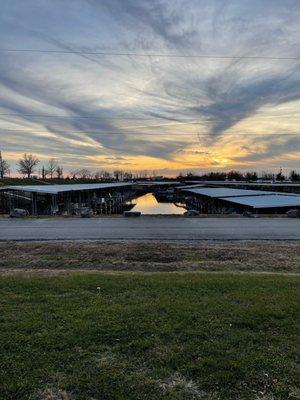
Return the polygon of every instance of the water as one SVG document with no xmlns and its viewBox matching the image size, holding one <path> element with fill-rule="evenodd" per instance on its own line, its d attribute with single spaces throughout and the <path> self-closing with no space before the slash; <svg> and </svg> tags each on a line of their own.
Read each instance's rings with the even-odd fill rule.
<svg viewBox="0 0 300 400">
<path fill-rule="evenodd" d="M 172 203 L 159 203 L 156 199 L 153 194 L 149 193 L 142 196 L 133 201 L 137 203 L 131 211 L 136 211 L 140 212 L 145 215 L 154 214 L 160 215 L 165 214 L 163 215 L 170 214 L 182 214 L 186 211 L 183 207 L 178 207 Z"/>
</svg>

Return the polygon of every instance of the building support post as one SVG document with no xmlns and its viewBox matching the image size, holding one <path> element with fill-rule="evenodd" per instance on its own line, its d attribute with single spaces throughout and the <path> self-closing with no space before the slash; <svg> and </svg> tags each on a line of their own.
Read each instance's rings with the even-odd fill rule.
<svg viewBox="0 0 300 400">
<path fill-rule="evenodd" d="M 56 214 L 57 210 L 57 195 L 55 194 L 51 196 L 51 203 L 52 201 L 51 210 L 51 214 L 54 215 Z"/>
<path fill-rule="evenodd" d="M 33 192 L 32 195 L 32 215 L 36 216 L 37 214 L 37 194 Z"/>
</svg>

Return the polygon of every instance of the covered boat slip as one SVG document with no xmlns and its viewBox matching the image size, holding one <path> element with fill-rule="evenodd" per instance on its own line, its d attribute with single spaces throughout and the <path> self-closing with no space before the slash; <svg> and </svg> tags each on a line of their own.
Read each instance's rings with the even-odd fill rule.
<svg viewBox="0 0 300 400">
<path fill-rule="evenodd" d="M 246 208 L 250 208 L 254 211 L 267 212 L 265 211 L 271 210 L 280 211 L 284 212 L 292 208 L 300 208 L 300 196 L 284 195 L 275 195 L 253 196 L 246 196 L 235 198 L 220 198 L 221 201 L 238 204 L 238 205 Z"/>
<path fill-rule="evenodd" d="M 94 214 L 120 214 L 133 208 L 132 200 L 150 192 L 154 192 L 159 202 L 178 203 L 179 199 L 186 209 L 197 210 L 203 214 L 223 214 L 240 213 L 247 211 L 263 214 L 279 214 L 295 208 L 300 209 L 300 194 L 292 193 L 222 187 L 196 187 L 192 188 L 184 187 L 178 187 L 178 182 L 143 182 L 125 182 L 78 184 L 14 186 L 0 187 L 0 213 L 8 213 L 17 208 L 25 210 L 31 215 L 79 215 L 86 207 Z"/>
<path fill-rule="evenodd" d="M 295 193 L 272 192 L 268 191 L 242 189 L 220 188 L 210 188 L 200 187 L 202 188 L 185 189 L 181 189 L 185 192 L 191 194 L 191 199 L 189 200 L 193 206 L 203 213 L 220 213 L 237 212 L 250 211 L 262 214 L 269 214 L 284 213 L 291 209 L 300 209 L 300 195 Z"/>
<path fill-rule="evenodd" d="M 0 208 L 4 213 L 16 208 L 21 208 L 26 210 L 32 215 L 74 214 L 81 207 L 90 207 L 97 213 L 113 213 L 121 210 L 125 203 L 136 195 L 136 191 L 132 183 L 121 183 L 78 184 L 60 185 L 8 186 L 0 188 Z"/>
<path fill-rule="evenodd" d="M 72 215 L 77 214 L 78 210 L 84 207 L 88 207 L 93 210 L 93 214 L 119 214 L 129 210 L 135 205 L 131 203 L 132 200 L 153 190 L 158 190 L 163 187 L 165 190 L 179 183 L 172 181 L 157 181 L 149 182 L 140 181 L 138 182 L 122 182 L 102 183 L 80 184 L 56 184 L 8 186 L 0 187 L 0 213 L 7 213 L 16 208 L 26 209 L 30 215 L 58 215 L 63 214 Z"/>
</svg>

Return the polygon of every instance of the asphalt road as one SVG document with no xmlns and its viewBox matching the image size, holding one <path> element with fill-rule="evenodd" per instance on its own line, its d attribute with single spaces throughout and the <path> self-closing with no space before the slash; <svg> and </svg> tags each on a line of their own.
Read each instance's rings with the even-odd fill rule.
<svg viewBox="0 0 300 400">
<path fill-rule="evenodd" d="M 143 216 L 139 218 L 110 217 L 87 219 L 69 218 L 13 219 L 0 218 L 0 240 L 109 240 L 124 240 L 128 239 L 135 240 L 300 240 L 300 220 L 284 218 L 260 218 L 256 219 L 246 218 L 231 219 L 227 218 L 194 218 L 172 217 L 151 217 Z"/>
</svg>

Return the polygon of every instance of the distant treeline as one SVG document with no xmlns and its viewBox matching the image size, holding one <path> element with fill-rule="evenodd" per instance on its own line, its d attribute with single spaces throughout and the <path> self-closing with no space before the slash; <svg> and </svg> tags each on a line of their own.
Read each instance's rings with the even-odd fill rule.
<svg viewBox="0 0 300 400">
<path fill-rule="evenodd" d="M 261 180 L 266 181 L 284 181 L 289 180 L 293 182 L 300 181 L 300 172 L 293 170 L 286 176 L 283 172 L 281 168 L 278 173 L 263 172 L 259 174 L 256 172 L 242 172 L 234 170 L 227 172 L 213 172 L 205 173 L 200 175 L 196 175 L 192 173 L 189 173 L 185 175 L 180 174 L 178 177 L 180 179 L 187 180 L 220 181 L 227 181 L 225 180 L 234 181 L 244 181 L 248 182 Z"/>
<path fill-rule="evenodd" d="M 22 176 L 28 180 L 50 181 L 53 183 L 57 182 L 61 183 L 62 180 L 66 182 L 74 181 L 79 182 L 104 181 L 125 181 L 147 179 L 154 179 L 158 180 L 169 179 L 162 176 L 157 176 L 155 171 L 126 171 L 119 169 L 112 172 L 105 170 L 93 172 L 88 169 L 84 168 L 65 173 L 63 167 L 56 158 L 49 159 L 45 164 L 41 164 L 37 156 L 30 154 L 24 154 L 19 160 L 17 164 L 17 172 Z M 195 180 L 212 181 L 246 181 L 248 182 L 261 180 L 266 181 L 284 181 L 288 180 L 294 182 L 300 181 L 300 172 L 293 170 L 286 176 L 280 167 L 277 173 L 263 172 L 259 173 L 255 172 L 242 172 L 234 170 L 226 172 L 211 172 L 200 174 L 195 174 L 191 172 L 184 174 L 180 173 L 174 180 L 184 180 L 191 181 Z M 10 177 L 11 169 L 8 161 L 3 158 L 0 150 L 0 180 L 9 177 L 10 181 L 19 179 Z"/>
</svg>

